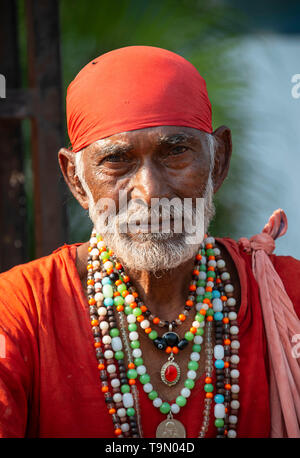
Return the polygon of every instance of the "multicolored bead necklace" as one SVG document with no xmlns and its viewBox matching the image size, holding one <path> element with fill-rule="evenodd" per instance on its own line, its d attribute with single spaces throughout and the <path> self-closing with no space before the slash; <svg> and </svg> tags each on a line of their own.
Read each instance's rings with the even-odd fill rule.
<svg viewBox="0 0 300 458">
<path fill-rule="evenodd" d="M 184 311 L 171 323 L 152 315 L 150 311 L 139 299 L 135 289 L 111 250 L 107 250 L 102 238 L 93 231 L 89 248 L 87 288 L 91 319 L 102 389 L 109 412 L 112 416 L 116 437 L 138 437 L 142 436 L 136 380 L 138 377 L 152 404 L 168 417 L 158 426 L 157 437 L 171 437 L 175 430 L 178 437 L 185 437 L 185 430 L 183 425 L 173 418 L 187 402 L 195 383 L 205 327 L 205 395 L 203 419 L 199 437 L 204 437 L 208 429 L 210 410 L 213 398 L 215 402 L 214 412 L 217 437 L 236 437 L 237 414 L 239 408 L 238 395 L 239 391 L 237 366 L 239 361 L 238 352 L 239 347 L 236 306 L 229 274 L 212 237 L 206 237 L 196 257 L 192 281 L 189 288 L 190 294 L 185 304 Z M 193 345 L 188 364 L 187 378 L 181 391 L 174 403 L 163 402 L 153 387 L 142 357 L 136 321 L 158 348 L 164 350 L 170 355 L 161 372 L 162 381 L 170 386 L 178 382 L 181 368 L 174 362 L 174 354 L 178 353 L 180 344 L 184 348 L 193 340 Z M 194 304 L 196 309 L 195 319 L 190 329 L 181 340 L 171 329 L 182 324 Z M 150 321 L 159 327 L 168 327 L 169 331 L 161 337 L 150 327 Z M 216 369 L 216 395 L 213 394 L 212 376 L 214 365 Z M 115 310 L 117 311 L 121 325 L 122 340 L 116 321 Z M 123 344 L 127 355 L 128 365 L 125 369 Z M 213 348 L 212 339 L 214 324 L 216 344 Z M 128 333 L 124 330 L 127 322 Z M 108 382 L 110 377 L 110 389 Z"/>
</svg>

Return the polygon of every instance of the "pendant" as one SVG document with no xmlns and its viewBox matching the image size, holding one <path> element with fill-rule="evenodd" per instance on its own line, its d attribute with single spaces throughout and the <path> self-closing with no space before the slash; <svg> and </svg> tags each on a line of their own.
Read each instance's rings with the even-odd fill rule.
<svg viewBox="0 0 300 458">
<path fill-rule="evenodd" d="M 171 414 L 166 420 L 165 420 L 160 423 L 157 428 L 156 433 L 156 438 L 186 438 L 186 432 L 184 426 L 180 421 L 173 419 Z"/>
<path fill-rule="evenodd" d="M 180 369 L 179 365 L 175 362 L 174 361 L 174 357 L 172 353 L 169 357 L 167 362 L 162 366 L 161 371 L 161 379 L 166 385 L 171 386 L 175 385 L 179 380 L 180 378 Z"/>
</svg>

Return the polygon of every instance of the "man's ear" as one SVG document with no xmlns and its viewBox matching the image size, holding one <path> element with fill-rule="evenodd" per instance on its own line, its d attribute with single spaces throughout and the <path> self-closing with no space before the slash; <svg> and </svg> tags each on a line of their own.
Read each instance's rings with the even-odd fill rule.
<svg viewBox="0 0 300 458">
<path fill-rule="evenodd" d="M 232 147 L 231 132 L 229 128 L 225 126 L 221 126 L 212 133 L 215 139 L 215 160 L 213 173 L 214 193 L 216 193 L 221 186 L 227 176 L 229 168 L 232 151 Z"/>
<path fill-rule="evenodd" d="M 80 204 L 86 211 L 89 207 L 88 197 L 86 193 L 83 188 L 79 178 L 76 173 L 75 158 L 75 153 L 65 148 L 61 148 L 58 153 L 58 159 L 61 170 L 65 180 L 70 190 L 76 199 Z"/>
</svg>

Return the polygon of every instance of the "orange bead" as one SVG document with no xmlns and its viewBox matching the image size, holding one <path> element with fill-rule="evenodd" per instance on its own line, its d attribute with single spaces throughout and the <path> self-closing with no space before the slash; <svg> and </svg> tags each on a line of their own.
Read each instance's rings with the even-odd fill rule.
<svg viewBox="0 0 300 458">
<path fill-rule="evenodd" d="M 149 327 L 145 329 L 145 333 L 148 334 L 153 330 L 151 329 L 153 328 Z"/>
<path fill-rule="evenodd" d="M 197 332 L 197 328 L 196 328 L 192 326 L 190 329 L 190 332 L 194 334 Z"/>
<path fill-rule="evenodd" d="M 206 310 L 204 309 L 200 309 L 199 313 L 204 316 L 206 315 Z"/>
<path fill-rule="evenodd" d="M 136 380 L 134 379 L 129 379 L 129 383 L 128 381 L 129 385 L 133 385 L 136 384 Z"/>
<path fill-rule="evenodd" d="M 123 283 L 122 282 L 120 279 L 119 279 L 115 281 L 115 285 L 118 286 Z"/>
<path fill-rule="evenodd" d="M 109 408 L 109 412 L 108 410 L 109 414 L 111 414 L 111 415 L 116 413 L 116 409 L 112 408 L 110 410 Z"/>
<path fill-rule="evenodd" d="M 145 318 L 143 315 L 139 315 L 136 319 L 138 322 L 142 322 Z"/>
<path fill-rule="evenodd" d="M 95 348 L 99 348 L 101 345 L 101 343 L 99 342 L 95 342 L 94 345 Z"/>
<path fill-rule="evenodd" d="M 123 296 L 121 297 L 125 297 L 130 293 L 126 290 L 124 290 L 121 295 Z"/>
<path fill-rule="evenodd" d="M 108 386 L 103 386 L 101 389 L 101 390 L 103 393 L 108 392 L 109 389 Z"/>
<path fill-rule="evenodd" d="M 156 316 L 153 320 L 154 325 L 155 324 L 158 324 L 160 321 L 161 320 L 157 317 Z"/>
<path fill-rule="evenodd" d="M 94 280 L 93 279 L 89 279 L 88 278 L 87 285 L 94 285 Z"/>
<path fill-rule="evenodd" d="M 98 369 L 100 370 L 104 370 L 105 369 L 105 365 L 101 363 L 98 365 Z"/>
<path fill-rule="evenodd" d="M 205 379 L 205 383 L 208 384 L 212 383 L 212 378 L 210 377 L 206 377 Z"/>
<path fill-rule="evenodd" d="M 121 263 L 117 262 L 115 265 L 116 269 L 119 270 L 123 267 L 122 266 Z"/>
<path fill-rule="evenodd" d="M 228 409 L 229 408 L 225 407 L 225 413 L 228 413 Z"/>
<path fill-rule="evenodd" d="M 207 277 L 207 281 L 209 281 L 213 282 L 214 280 L 214 278 L 212 277 Z"/>
<path fill-rule="evenodd" d="M 99 325 L 99 321 L 97 320 L 92 320 L 91 323 L 92 326 L 98 326 Z"/>
<path fill-rule="evenodd" d="M 194 304 L 195 303 L 191 300 L 187 300 L 185 303 L 187 306 L 192 307 Z"/>
<path fill-rule="evenodd" d="M 212 287 L 206 287 L 205 290 L 207 292 L 212 292 Z"/>
<path fill-rule="evenodd" d="M 212 255 L 208 257 L 208 260 L 215 260 L 215 256 Z"/>
<path fill-rule="evenodd" d="M 185 321 L 186 320 L 186 316 L 184 314 L 180 314 L 178 317 L 180 321 Z"/>
<path fill-rule="evenodd" d="M 199 275 L 200 272 L 198 271 L 200 270 L 194 269 L 193 271 L 193 275 Z"/>
<path fill-rule="evenodd" d="M 207 393 L 206 393 L 205 397 L 209 399 L 212 399 L 213 397 L 213 393 L 209 392 Z"/>
<path fill-rule="evenodd" d="M 132 294 L 134 298 L 137 298 L 138 297 L 138 293 L 137 292 L 133 292 Z"/>
<path fill-rule="evenodd" d="M 113 273 L 114 269 L 112 267 L 108 269 L 107 270 L 107 274 L 109 275 Z"/>
<path fill-rule="evenodd" d="M 224 345 L 230 346 L 229 345 L 231 344 L 231 340 L 229 339 L 225 339 L 224 341 Z"/>
<path fill-rule="evenodd" d="M 211 316 L 207 316 L 206 320 L 209 321 L 213 321 L 213 317 Z"/>
<path fill-rule="evenodd" d="M 172 352 L 172 348 L 169 346 L 168 346 L 165 351 L 167 354 L 171 353 Z"/>
<path fill-rule="evenodd" d="M 189 288 L 190 291 L 195 291 L 197 288 L 197 286 L 195 285 L 190 285 Z"/>
<path fill-rule="evenodd" d="M 216 281 L 217 284 L 221 283 L 221 279 L 219 278 L 217 278 Z"/>
<path fill-rule="evenodd" d="M 210 304 L 210 299 L 206 298 L 204 298 L 202 302 L 208 304 Z"/>
<path fill-rule="evenodd" d="M 122 434 L 122 430 L 120 428 L 116 428 L 118 429 L 115 429 L 114 433 L 116 433 L 114 434 L 118 436 Z"/>
<path fill-rule="evenodd" d="M 125 275 L 124 277 L 123 275 L 123 280 L 125 283 L 129 282 L 130 279 L 129 276 Z"/>
<path fill-rule="evenodd" d="M 229 367 L 229 362 L 224 362 L 224 367 L 227 368 Z"/>
<path fill-rule="evenodd" d="M 172 351 L 174 354 L 178 354 L 179 350 L 178 347 L 174 346 L 173 348 L 172 346 Z"/>
<path fill-rule="evenodd" d="M 202 255 L 201 254 L 197 254 L 196 257 L 197 260 L 201 260 L 202 259 Z"/>
<path fill-rule="evenodd" d="M 89 305 L 93 305 L 97 302 L 96 301 L 94 298 L 90 298 L 92 299 L 89 299 L 88 303 L 89 301 Z"/>
<path fill-rule="evenodd" d="M 101 247 L 99 250 L 100 253 L 104 252 L 105 250 L 106 252 L 106 247 Z"/>
<path fill-rule="evenodd" d="M 225 384 L 224 388 L 227 390 L 231 390 L 231 385 L 229 384 Z"/>
<path fill-rule="evenodd" d="M 93 268 L 94 267 L 90 264 L 87 265 L 87 270 L 92 270 Z"/>
<path fill-rule="evenodd" d="M 94 248 L 91 247 L 88 247 L 88 252 L 92 252 L 90 251 Z"/>
<path fill-rule="evenodd" d="M 108 252 L 109 256 L 112 256 L 113 255 L 113 251 L 110 249 Z"/>
<path fill-rule="evenodd" d="M 142 312 L 143 313 L 147 311 L 148 309 L 145 305 L 141 305 L 143 306 L 140 306 L 140 308 Z"/>
<path fill-rule="evenodd" d="M 213 271 L 216 269 L 212 266 L 210 266 L 206 269 L 209 271 Z"/>
<path fill-rule="evenodd" d="M 207 249 L 212 249 L 213 247 L 213 245 L 212 244 L 208 244 L 204 247 Z"/>
<path fill-rule="evenodd" d="M 121 305 L 118 305 L 116 309 L 117 309 L 118 312 L 120 312 L 124 311 L 124 306 L 120 304 Z"/>
<path fill-rule="evenodd" d="M 224 317 L 222 321 L 224 321 L 222 322 L 226 324 L 229 323 L 229 318 L 228 317 Z"/>
<path fill-rule="evenodd" d="M 120 292 L 116 291 L 113 293 L 114 298 L 115 297 L 120 296 Z"/>
<path fill-rule="evenodd" d="M 133 363 L 129 363 L 128 366 L 129 369 L 134 369 L 135 368 L 135 364 Z"/>
<path fill-rule="evenodd" d="M 222 297 L 221 295 L 221 300 L 223 301 L 227 301 L 227 296 L 223 295 Z"/>
<path fill-rule="evenodd" d="M 133 309 L 137 307 L 137 303 L 134 301 L 130 303 L 130 307 Z"/>
</svg>

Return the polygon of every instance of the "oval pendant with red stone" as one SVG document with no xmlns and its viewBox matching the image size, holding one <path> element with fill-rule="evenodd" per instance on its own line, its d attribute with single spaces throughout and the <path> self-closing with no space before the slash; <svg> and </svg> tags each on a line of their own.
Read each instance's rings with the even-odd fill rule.
<svg viewBox="0 0 300 458">
<path fill-rule="evenodd" d="M 180 378 L 180 368 L 176 362 L 172 361 L 168 361 L 162 366 L 161 371 L 161 380 L 166 384 L 169 386 L 175 385 L 179 380 Z"/>
</svg>

